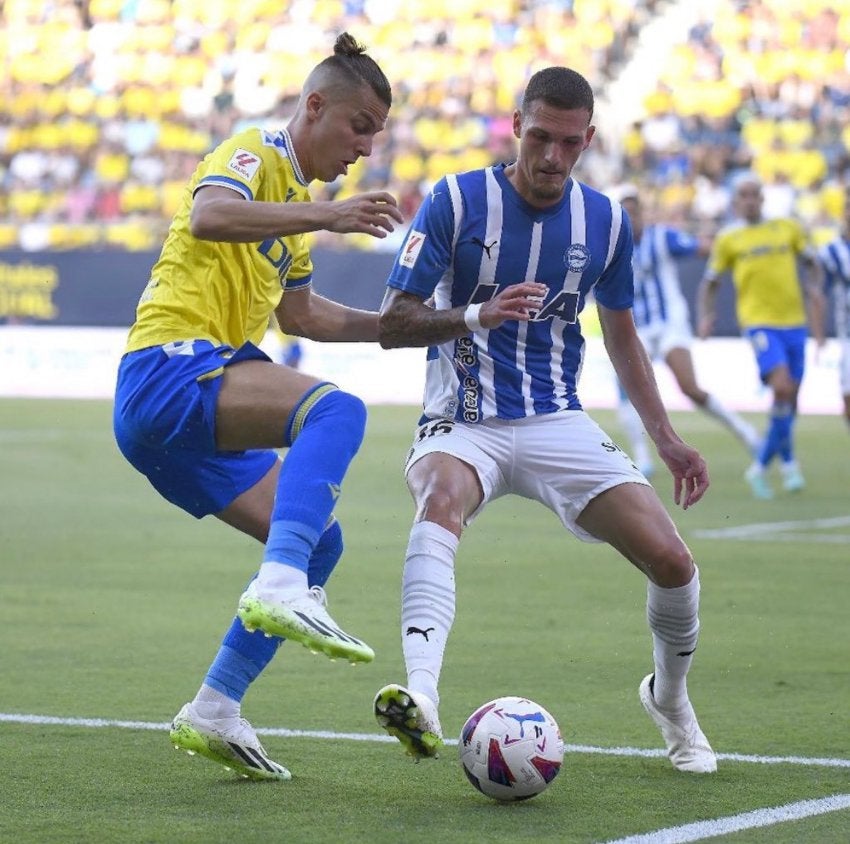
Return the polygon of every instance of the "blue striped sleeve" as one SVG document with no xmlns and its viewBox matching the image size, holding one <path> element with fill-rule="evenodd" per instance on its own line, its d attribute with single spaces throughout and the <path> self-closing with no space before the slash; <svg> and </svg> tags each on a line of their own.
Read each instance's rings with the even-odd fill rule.
<svg viewBox="0 0 850 844">
<path fill-rule="evenodd" d="M 193 196 L 201 187 L 213 185 L 224 187 L 235 191 L 239 193 L 246 199 L 250 201 L 254 200 L 254 194 L 247 185 L 237 180 L 219 175 L 211 175 L 203 178 L 196 186 L 193 192 Z"/>
</svg>

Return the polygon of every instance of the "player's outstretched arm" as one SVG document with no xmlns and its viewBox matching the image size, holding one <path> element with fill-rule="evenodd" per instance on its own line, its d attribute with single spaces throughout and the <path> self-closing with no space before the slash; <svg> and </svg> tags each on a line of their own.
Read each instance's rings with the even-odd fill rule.
<svg viewBox="0 0 850 844">
<path fill-rule="evenodd" d="M 619 379 L 629 399 L 636 409 L 647 432 L 674 479 L 674 502 L 686 509 L 701 499 L 709 485 L 708 471 L 704 460 L 696 450 L 682 441 L 673 428 L 659 393 L 650 361 L 636 331 L 631 310 L 612 310 L 598 304 L 598 311 L 606 349 Z"/>
<path fill-rule="evenodd" d="M 697 293 L 697 334 L 700 339 L 706 339 L 713 333 L 716 316 L 716 301 L 720 280 L 719 276 L 707 273 L 700 282 Z"/>
<path fill-rule="evenodd" d="M 465 306 L 442 310 L 436 310 L 428 306 L 421 297 L 392 288 L 388 289 L 381 307 L 379 326 L 379 340 L 384 349 L 436 345 L 467 334 L 472 330 L 496 328 L 508 320 L 529 321 L 529 312 L 539 308 L 547 291 L 546 285 L 536 282 L 523 282 L 503 289 L 495 297 L 479 306 L 473 306 L 473 313 Z"/>
<path fill-rule="evenodd" d="M 248 243 L 262 241 L 266 239 L 323 230 L 344 233 L 365 233 L 381 239 L 394 229 L 394 223 L 403 223 L 403 218 L 392 195 L 384 192 L 377 192 L 362 194 L 340 201 L 298 202 L 282 203 L 245 200 L 238 192 L 220 186 L 208 185 L 198 190 L 193 201 L 190 219 L 191 234 L 201 240 Z"/>
<path fill-rule="evenodd" d="M 321 342 L 375 342 L 378 338 L 378 312 L 355 309 L 324 297 L 307 288 L 285 292 L 275 312 L 280 327 L 283 332 Z"/>
</svg>

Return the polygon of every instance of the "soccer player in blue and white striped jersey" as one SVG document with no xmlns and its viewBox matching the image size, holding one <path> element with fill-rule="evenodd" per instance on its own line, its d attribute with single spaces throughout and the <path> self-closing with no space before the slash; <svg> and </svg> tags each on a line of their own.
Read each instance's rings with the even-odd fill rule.
<svg viewBox="0 0 850 844">
<path fill-rule="evenodd" d="M 512 123 L 520 147 L 516 162 L 445 177 L 437 183 L 418 211 L 389 279 L 379 324 L 383 347 L 428 346 L 424 413 L 407 461 L 406 476 L 416 509 L 403 572 L 401 621 L 407 683 L 382 687 L 373 702 L 377 721 L 416 757 L 435 756 L 442 742 L 438 713 L 438 681 L 455 610 L 454 560 L 462 531 L 489 501 L 510 493 L 533 499 L 553 510 L 568 531 L 584 541 L 607 541 L 648 577 L 647 612 L 653 640 L 655 669 L 640 682 L 640 700 L 661 731 L 675 768 L 702 773 L 716 770 L 716 757 L 697 722 L 685 684 L 698 636 L 699 575 L 692 557 L 652 486 L 611 439 L 582 409 L 578 389 L 585 347 L 579 320 L 586 296 L 593 290 L 608 352 L 619 377 L 674 479 L 674 499 L 686 508 L 700 500 L 710 482 L 703 458 L 675 434 L 659 396 L 650 364 L 632 321 L 632 237 L 628 220 L 617 203 L 571 178 L 572 168 L 593 137 L 593 91 L 582 75 L 563 67 L 548 67 L 532 76 Z"/>
<path fill-rule="evenodd" d="M 645 224 L 643 209 L 636 186 L 621 187 L 618 197 L 630 219 L 634 240 L 633 268 L 634 272 L 634 297 L 633 314 L 638 333 L 651 359 L 665 361 L 680 389 L 698 408 L 719 421 L 732 431 L 743 444 L 751 456 L 757 452 L 761 439 L 753 426 L 701 387 L 697 381 L 691 350 L 693 339 L 688 305 L 679 282 L 678 261 L 685 257 L 708 253 L 710 247 L 688 233 L 659 223 Z M 618 417 L 630 441 L 632 456 L 643 473 L 650 477 L 654 469 L 640 419 L 621 388 Z"/>
<path fill-rule="evenodd" d="M 824 271 L 826 292 L 832 303 L 836 336 L 841 344 L 841 368 L 840 383 L 842 392 L 846 422 L 850 427 L 850 186 L 844 193 L 844 222 L 841 234 L 833 240 L 819 249 L 818 257 Z"/>
</svg>

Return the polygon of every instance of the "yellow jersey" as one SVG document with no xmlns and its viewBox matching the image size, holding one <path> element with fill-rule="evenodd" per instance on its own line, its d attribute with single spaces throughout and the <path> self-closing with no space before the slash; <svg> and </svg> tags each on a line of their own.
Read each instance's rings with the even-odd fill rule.
<svg viewBox="0 0 850 844">
<path fill-rule="evenodd" d="M 252 243 L 215 242 L 197 239 L 190 232 L 189 223 L 192 201 L 197 190 L 207 185 L 223 186 L 238 192 L 246 201 L 291 202 L 311 201 L 287 131 L 270 132 L 253 128 L 227 139 L 200 162 L 185 189 L 159 257 L 139 301 L 125 351 L 129 352 L 178 340 L 203 339 L 237 348 L 249 341 L 258 345 L 266 332 L 270 318 L 284 291 L 311 285 L 313 268 L 305 237 L 301 233 Z"/>
<path fill-rule="evenodd" d="M 801 225 L 791 219 L 771 219 L 752 224 L 741 222 L 722 229 L 716 237 L 708 263 L 708 276 L 717 276 L 730 270 L 736 290 L 736 309 L 738 322 L 741 328 L 758 326 L 773 327 L 790 327 L 806 325 L 806 311 L 797 266 L 798 256 L 809 252 L 806 235 Z"/>
</svg>

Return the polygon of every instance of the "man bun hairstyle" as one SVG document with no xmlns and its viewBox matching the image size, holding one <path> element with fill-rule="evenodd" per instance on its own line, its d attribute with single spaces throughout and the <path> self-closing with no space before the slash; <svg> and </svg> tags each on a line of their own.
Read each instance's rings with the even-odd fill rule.
<svg viewBox="0 0 850 844">
<path fill-rule="evenodd" d="M 317 65 L 311 76 L 317 75 L 324 80 L 333 80 L 334 85 L 351 85 L 355 83 L 368 85 L 379 99 L 389 108 L 392 103 L 392 95 L 390 83 L 378 64 L 370 56 L 366 55 L 366 47 L 359 43 L 349 32 L 343 32 L 337 37 L 334 47 L 334 54 L 325 59 Z"/>
<path fill-rule="evenodd" d="M 566 110 L 587 109 L 592 118 L 594 107 L 594 94 L 589 82 L 579 73 L 569 68 L 553 66 L 541 70 L 534 74 L 529 81 L 524 93 L 520 110 L 525 115 L 534 101 L 540 100 L 553 107 Z"/>
</svg>

